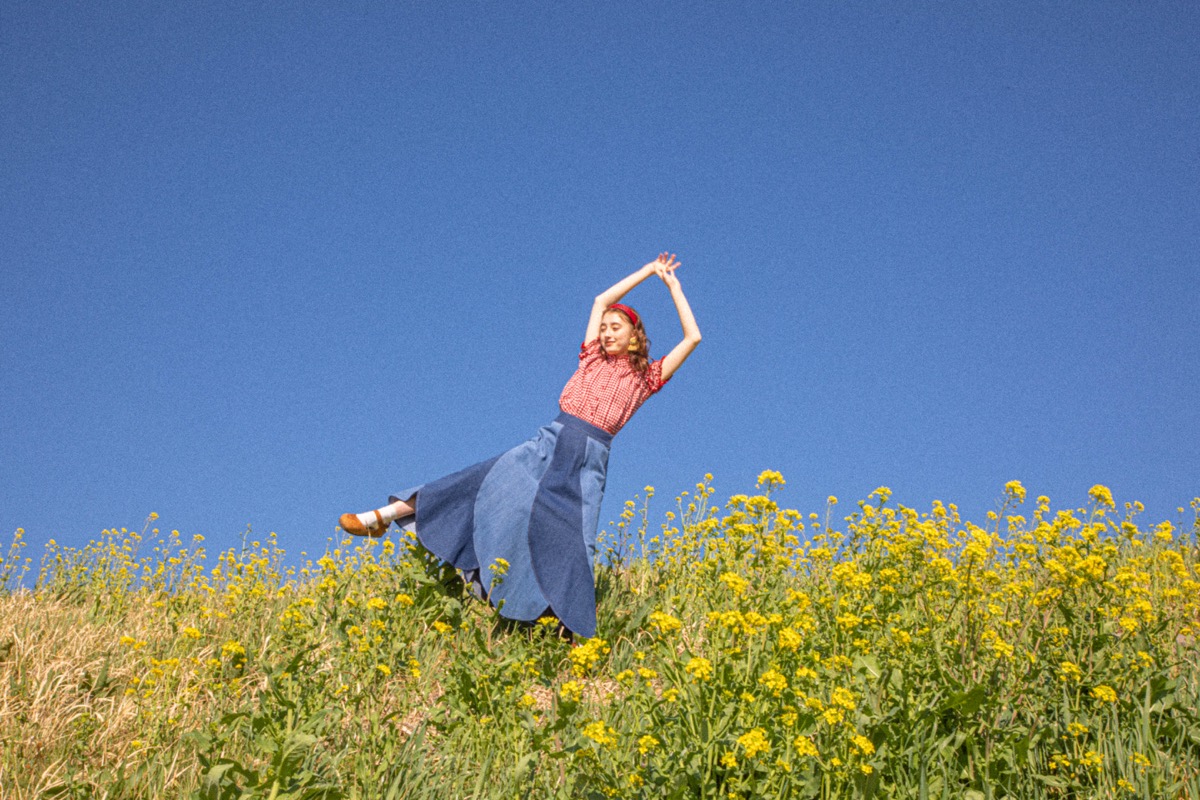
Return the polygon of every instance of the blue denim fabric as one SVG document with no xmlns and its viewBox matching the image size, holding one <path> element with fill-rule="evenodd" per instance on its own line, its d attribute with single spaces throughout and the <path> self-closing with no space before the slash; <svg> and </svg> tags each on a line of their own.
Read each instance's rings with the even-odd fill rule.
<svg viewBox="0 0 1200 800">
<path fill-rule="evenodd" d="M 392 500 L 416 497 L 416 518 L 403 527 L 415 530 L 422 544 L 438 557 L 465 571 L 479 570 L 479 579 L 504 617 L 520 620 L 536 620 L 549 606 L 568 628 L 585 637 L 595 636 L 595 608 L 593 564 L 611 435 L 565 412 L 529 440 L 499 456 L 441 479 L 391 495 Z M 489 568 L 502 558 L 508 565 L 506 574 L 497 582 Z"/>
</svg>

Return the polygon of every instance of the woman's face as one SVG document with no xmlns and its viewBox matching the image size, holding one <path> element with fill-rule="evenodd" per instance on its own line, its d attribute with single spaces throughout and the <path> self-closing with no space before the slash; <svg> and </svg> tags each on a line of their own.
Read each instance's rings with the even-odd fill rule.
<svg viewBox="0 0 1200 800">
<path fill-rule="evenodd" d="M 634 332 L 633 328 L 627 319 L 620 312 L 610 311 L 603 315 L 599 333 L 601 347 L 608 356 L 627 355 L 629 344 Z"/>
</svg>

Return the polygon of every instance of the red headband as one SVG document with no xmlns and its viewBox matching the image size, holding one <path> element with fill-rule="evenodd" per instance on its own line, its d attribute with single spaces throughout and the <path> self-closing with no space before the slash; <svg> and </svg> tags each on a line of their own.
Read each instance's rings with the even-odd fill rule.
<svg viewBox="0 0 1200 800">
<path fill-rule="evenodd" d="M 636 327 L 639 323 L 639 317 L 633 309 L 623 304 L 615 303 L 608 307 L 608 311 L 616 310 L 620 311 L 626 315 L 630 320 L 633 326 Z"/>
</svg>

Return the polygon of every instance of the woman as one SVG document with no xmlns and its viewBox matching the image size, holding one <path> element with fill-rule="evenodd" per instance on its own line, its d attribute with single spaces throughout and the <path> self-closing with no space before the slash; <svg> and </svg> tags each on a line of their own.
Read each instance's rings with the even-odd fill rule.
<svg viewBox="0 0 1200 800">
<path fill-rule="evenodd" d="M 506 618 L 529 621 L 552 615 L 570 632 L 589 638 L 595 635 L 594 554 L 608 456 L 612 438 L 646 400 L 661 389 L 701 341 L 701 335 L 675 272 L 680 265 L 673 254 L 665 253 L 594 298 L 578 368 L 559 397 L 561 414 L 526 442 L 494 458 L 438 480 L 390 495 L 388 506 L 360 514 L 342 514 L 341 528 L 356 535 L 381 536 L 396 519 L 414 527 L 417 537 L 430 552 L 459 569 Z M 649 341 L 639 314 L 619 302 L 631 289 L 655 274 L 669 289 L 683 327 L 683 338 L 663 359 L 649 361 Z"/>
</svg>

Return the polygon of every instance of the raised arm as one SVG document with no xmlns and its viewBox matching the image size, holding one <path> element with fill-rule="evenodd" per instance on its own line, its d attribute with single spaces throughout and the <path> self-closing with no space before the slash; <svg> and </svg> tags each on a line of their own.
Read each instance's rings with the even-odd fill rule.
<svg viewBox="0 0 1200 800">
<path fill-rule="evenodd" d="M 673 256 L 663 252 L 656 260 L 647 264 L 637 271 L 618 282 L 595 298 L 588 323 L 584 341 L 589 342 L 599 336 L 599 330 L 604 311 L 613 304 L 618 302 L 630 291 L 646 279 L 657 272 L 660 267 L 665 267 L 669 265 L 672 270 L 678 265 Z"/>
<path fill-rule="evenodd" d="M 674 272 L 678 264 L 674 263 L 669 266 L 664 264 L 657 265 L 656 272 L 669 289 L 678 313 L 683 330 L 683 339 L 663 358 L 662 379 L 665 381 L 677 370 L 696 348 L 702 339 L 699 329 L 679 281 Z"/>
</svg>

